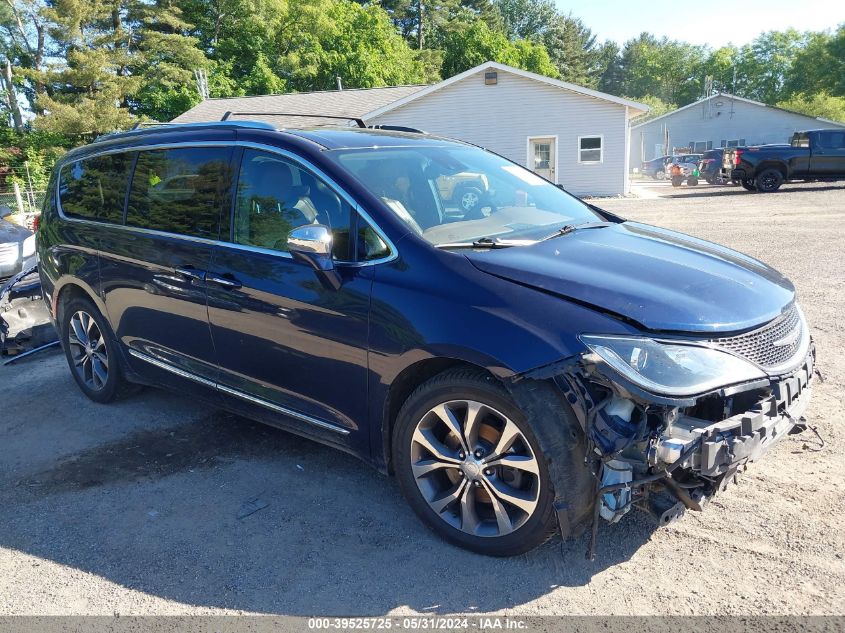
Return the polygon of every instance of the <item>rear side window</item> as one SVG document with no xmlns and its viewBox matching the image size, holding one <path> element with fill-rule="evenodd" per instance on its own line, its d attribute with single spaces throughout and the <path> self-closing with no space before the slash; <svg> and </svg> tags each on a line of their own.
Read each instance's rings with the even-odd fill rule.
<svg viewBox="0 0 845 633">
<path fill-rule="evenodd" d="M 121 223 L 123 219 L 123 208 L 127 184 L 133 155 L 129 153 L 120 153 L 99 156 L 81 160 L 63 166 L 60 171 L 59 196 L 62 210 L 66 216 L 114 223 Z"/>
<path fill-rule="evenodd" d="M 132 180 L 127 211 L 127 225 L 197 237 L 217 239 L 221 210 L 229 208 L 232 174 L 230 163 L 231 149 L 212 147 L 208 148 L 183 148 L 140 152 Z"/>
<path fill-rule="evenodd" d="M 845 131 L 825 131 L 819 133 L 818 140 L 818 145 L 820 148 L 831 149 L 841 149 L 845 148 Z"/>
</svg>

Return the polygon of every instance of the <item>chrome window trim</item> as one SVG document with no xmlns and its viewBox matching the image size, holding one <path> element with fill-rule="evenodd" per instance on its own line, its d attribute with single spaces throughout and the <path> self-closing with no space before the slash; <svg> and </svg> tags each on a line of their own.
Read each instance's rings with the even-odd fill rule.
<svg viewBox="0 0 845 633">
<path fill-rule="evenodd" d="M 308 415 L 276 404 L 222 384 L 215 382 L 181 369 L 159 359 L 129 347 L 129 354 L 143 361 L 181 377 L 198 383 L 218 391 L 223 392 L 274 411 L 323 429 L 329 430 L 344 435 L 348 435 L 350 430 Z"/>
<path fill-rule="evenodd" d="M 389 262 L 398 258 L 398 250 L 394 244 L 373 219 L 342 187 L 321 169 L 295 153 L 275 146 L 247 141 L 184 141 L 167 143 L 128 146 L 104 149 L 66 162 L 59 167 L 55 185 L 56 205 L 60 218 L 66 221 L 98 226 L 106 226 L 138 233 L 175 238 L 181 240 L 278 256 L 287 259 L 293 259 L 289 252 L 239 244 L 233 242 L 189 236 L 170 232 L 66 216 L 63 210 L 59 193 L 61 184 L 61 171 L 65 166 L 84 160 L 110 154 L 168 149 L 184 149 L 196 147 L 238 147 L 254 149 L 282 156 L 310 171 L 330 186 L 335 193 L 343 198 L 358 214 L 368 222 L 390 250 L 389 255 L 379 259 L 359 262 L 335 261 L 337 265 L 348 267 L 365 267 Z"/>
</svg>

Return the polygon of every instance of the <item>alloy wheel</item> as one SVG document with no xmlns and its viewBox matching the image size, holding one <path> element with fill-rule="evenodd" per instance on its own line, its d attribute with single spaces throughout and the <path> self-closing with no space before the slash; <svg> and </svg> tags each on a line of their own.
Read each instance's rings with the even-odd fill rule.
<svg viewBox="0 0 845 633">
<path fill-rule="evenodd" d="M 473 209 L 479 202 L 479 198 L 478 194 L 473 191 L 468 191 L 463 194 L 461 198 L 461 206 L 465 211 L 469 211 Z"/>
<path fill-rule="evenodd" d="M 540 469 L 538 461 L 526 437 L 511 419 L 490 406 L 472 400 L 454 400 L 435 406 L 424 415 L 416 426 L 411 441 L 411 465 L 416 484 L 431 509 L 444 521 L 462 531 L 476 536 L 499 537 L 519 529 L 536 511 L 540 496 Z"/>
<path fill-rule="evenodd" d="M 68 342 L 74 370 L 82 380 L 86 386 L 94 391 L 99 391 L 103 389 L 108 379 L 108 355 L 103 334 L 92 316 L 83 310 L 74 313 L 70 319 L 68 333 Z"/>
</svg>

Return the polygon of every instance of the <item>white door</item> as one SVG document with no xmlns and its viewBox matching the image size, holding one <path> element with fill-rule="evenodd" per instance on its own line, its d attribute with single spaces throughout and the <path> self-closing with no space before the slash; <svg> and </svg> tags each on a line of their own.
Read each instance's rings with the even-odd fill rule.
<svg viewBox="0 0 845 633">
<path fill-rule="evenodd" d="M 542 138 L 531 138 L 529 142 L 529 165 L 532 170 L 539 175 L 553 182 L 556 182 L 555 174 L 556 158 L 556 146 L 555 139 L 550 137 L 544 137 Z"/>
</svg>

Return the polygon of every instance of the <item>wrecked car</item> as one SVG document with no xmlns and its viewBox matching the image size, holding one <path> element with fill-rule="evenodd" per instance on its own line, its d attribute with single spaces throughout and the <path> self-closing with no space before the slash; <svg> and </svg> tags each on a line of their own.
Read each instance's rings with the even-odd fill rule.
<svg viewBox="0 0 845 633">
<path fill-rule="evenodd" d="M 0 287 L 10 278 L 35 264 L 35 237 L 33 232 L 24 227 L 9 221 L 13 216 L 12 210 L 6 206 L 0 206 Z"/>
<path fill-rule="evenodd" d="M 55 168 L 36 241 L 44 298 L 57 327 L 72 377 L 86 396 L 103 404 L 119 397 L 128 382 L 165 387 L 336 447 L 394 475 L 411 507 L 432 530 L 455 544 L 487 555 L 515 555 L 534 548 L 556 532 L 567 538 L 641 508 L 662 523 L 702 507 L 738 473 L 788 434 L 801 430 L 813 382 L 815 350 L 792 283 L 764 263 L 710 242 L 624 219 L 578 199 L 520 165 L 471 145 L 415 132 L 331 127 L 283 131 L 261 122 L 229 121 L 221 123 L 169 125 L 109 136 L 64 155 Z M 464 173 L 482 174 L 487 185 L 471 209 L 447 215 L 437 181 Z M 163 198 L 157 189 L 179 176 L 179 193 Z"/>
</svg>

